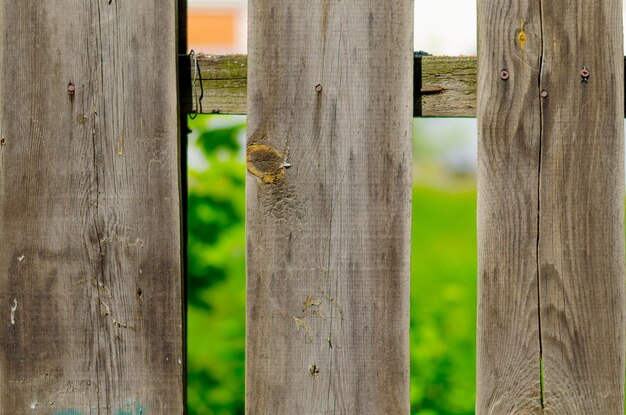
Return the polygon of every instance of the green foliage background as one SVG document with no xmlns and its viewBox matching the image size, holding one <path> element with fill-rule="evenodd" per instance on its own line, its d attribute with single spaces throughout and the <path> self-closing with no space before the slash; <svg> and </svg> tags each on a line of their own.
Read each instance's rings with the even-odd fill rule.
<svg viewBox="0 0 626 415">
<path fill-rule="evenodd" d="M 188 286 L 188 407 L 189 415 L 244 415 L 245 297 L 245 168 L 243 160 L 244 119 L 219 116 L 199 117 L 189 125 L 193 131 L 189 144 L 190 153 L 188 221 L 189 229 L 188 252 L 189 275 Z M 476 247 L 475 210 L 476 196 L 475 181 L 470 177 L 446 172 L 438 161 L 441 143 L 434 143 L 419 134 L 419 127 L 415 135 L 416 183 L 413 190 L 412 269 L 411 292 L 411 391 L 412 413 L 420 415 L 468 415 L 474 413 L 475 372 Z"/>
</svg>

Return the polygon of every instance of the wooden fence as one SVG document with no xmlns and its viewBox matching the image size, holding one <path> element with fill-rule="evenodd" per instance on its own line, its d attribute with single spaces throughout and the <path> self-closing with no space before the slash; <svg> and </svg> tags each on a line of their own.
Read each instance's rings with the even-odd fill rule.
<svg viewBox="0 0 626 415">
<path fill-rule="evenodd" d="M 479 0 L 479 66 L 475 58 L 413 57 L 413 1 L 329 0 L 310 2 L 250 0 L 249 57 L 198 57 L 199 75 L 194 89 L 190 82 L 196 61 L 176 57 L 186 50 L 185 31 L 185 1 L 130 2 L 60 0 L 56 2 L 6 2 L 0 6 L 0 78 L 0 406 L 2 414 L 183 414 L 185 391 L 184 353 L 185 151 L 178 141 L 188 112 L 248 113 L 247 248 L 248 279 L 246 412 L 250 414 L 409 414 L 409 279 L 412 116 L 478 116 L 479 144 L 478 176 L 479 284 L 477 395 L 476 414 L 624 414 L 624 94 L 621 1 L 522 2 L 513 5 L 495 0 Z"/>
<path fill-rule="evenodd" d="M 477 413 L 624 414 L 624 126 L 622 1 L 615 0 L 588 3 L 578 0 L 566 3 L 550 1 L 523 1 L 512 9 L 492 0 L 478 1 L 479 23 L 478 126 L 479 133 L 478 192 L 479 305 L 478 320 Z"/>
<path fill-rule="evenodd" d="M 0 414 L 181 414 L 184 400 L 184 364 L 179 164 L 177 82 L 176 2 L 149 0 L 139 2 L 58 0 L 0 3 L 0 199 Z"/>
</svg>

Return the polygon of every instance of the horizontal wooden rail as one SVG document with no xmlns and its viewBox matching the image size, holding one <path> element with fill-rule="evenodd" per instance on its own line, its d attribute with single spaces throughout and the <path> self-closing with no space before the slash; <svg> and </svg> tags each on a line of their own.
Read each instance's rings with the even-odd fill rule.
<svg viewBox="0 0 626 415">
<path fill-rule="evenodd" d="M 422 58 L 422 98 L 421 115 L 427 117 L 476 117 L 476 73 L 477 61 L 476 57 L 441 57 L 427 56 Z M 184 108 L 188 108 L 191 112 L 196 111 L 196 101 L 193 97 L 199 97 L 202 90 L 201 104 L 198 108 L 198 113 L 247 114 L 247 55 L 197 55 L 200 72 L 196 76 L 195 89 L 183 100 Z M 190 62 L 190 78 L 193 87 L 195 67 L 194 62 Z M 202 79 L 202 88 L 200 88 L 200 79 Z"/>
<path fill-rule="evenodd" d="M 476 117 L 476 87 L 477 57 L 457 57 L 425 56 L 421 58 L 421 68 L 418 67 L 416 57 L 416 86 L 421 78 L 421 107 L 416 107 L 420 97 L 416 97 L 416 105 L 415 115 L 423 117 Z M 247 114 L 247 55 L 205 55 L 199 54 L 197 58 L 200 71 L 195 76 L 195 88 L 193 90 L 195 62 L 189 64 L 192 92 L 183 98 L 183 108 L 187 108 L 189 112 L 196 112 L 206 114 Z M 201 106 L 196 103 L 202 92 Z M 624 61 L 626 69 L 626 57 Z M 421 77 L 418 70 L 421 69 Z"/>
</svg>

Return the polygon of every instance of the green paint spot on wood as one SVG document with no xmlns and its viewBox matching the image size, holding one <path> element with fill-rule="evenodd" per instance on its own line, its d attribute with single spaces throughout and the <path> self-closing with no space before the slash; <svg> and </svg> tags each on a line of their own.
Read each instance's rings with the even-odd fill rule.
<svg viewBox="0 0 626 415">
<path fill-rule="evenodd" d="M 124 404 L 117 408 L 119 409 L 112 415 L 145 415 L 146 413 L 144 407 L 138 402 L 133 399 L 128 399 Z"/>
<path fill-rule="evenodd" d="M 144 407 L 139 403 L 131 401 L 126 403 L 125 405 L 121 405 L 125 408 L 119 407 L 117 411 L 112 414 L 115 415 L 146 415 Z M 81 411 L 74 409 L 66 409 L 55 412 L 54 415 L 85 415 Z"/>
<path fill-rule="evenodd" d="M 545 395 L 545 388 L 544 384 L 545 376 L 543 372 L 543 356 L 539 356 L 539 382 L 540 394 L 539 398 L 541 399 L 541 408 L 545 408 L 545 402 L 546 404 Z"/>
</svg>

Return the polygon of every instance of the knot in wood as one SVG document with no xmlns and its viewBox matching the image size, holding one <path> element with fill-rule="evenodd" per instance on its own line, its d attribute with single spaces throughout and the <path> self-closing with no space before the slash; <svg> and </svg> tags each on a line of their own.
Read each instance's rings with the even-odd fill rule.
<svg viewBox="0 0 626 415">
<path fill-rule="evenodd" d="M 249 144 L 246 150 L 246 163 L 247 169 L 250 173 L 259 178 L 265 183 L 273 183 L 278 182 L 284 178 L 286 169 L 291 168 L 290 164 L 285 162 L 285 156 L 281 151 L 277 150 L 270 146 L 263 144 Z"/>
</svg>

